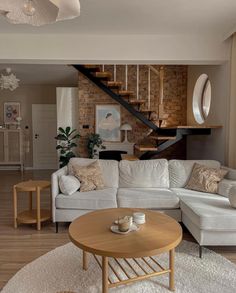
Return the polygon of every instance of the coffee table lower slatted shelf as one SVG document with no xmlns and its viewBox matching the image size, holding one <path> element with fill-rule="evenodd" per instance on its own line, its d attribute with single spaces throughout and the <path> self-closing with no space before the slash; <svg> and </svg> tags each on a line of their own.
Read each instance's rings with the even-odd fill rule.
<svg viewBox="0 0 236 293">
<path fill-rule="evenodd" d="M 108 274 L 108 287 L 111 288 L 137 281 L 143 280 L 148 278 L 165 274 L 169 274 L 171 271 L 170 269 L 166 269 L 157 261 L 152 257 L 145 257 L 141 258 L 135 258 L 123 259 L 109 258 L 108 263 L 110 270 L 111 274 Z M 102 269 L 102 263 L 101 258 L 93 254 L 94 257 L 100 268 Z M 113 280 L 115 276 L 115 280 Z M 159 270 L 156 269 L 159 268 Z M 142 274 L 139 273 L 142 272 Z M 113 279 L 112 277 L 113 274 Z"/>
</svg>

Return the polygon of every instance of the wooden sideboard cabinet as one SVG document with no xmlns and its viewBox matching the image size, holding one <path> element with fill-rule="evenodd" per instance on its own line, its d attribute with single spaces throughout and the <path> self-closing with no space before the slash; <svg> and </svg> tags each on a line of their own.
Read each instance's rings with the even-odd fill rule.
<svg viewBox="0 0 236 293">
<path fill-rule="evenodd" d="M 20 167 L 22 171 L 24 167 L 23 162 L 23 138 L 22 131 L 19 129 L 0 129 L 0 166 L 20 166 Z"/>
</svg>

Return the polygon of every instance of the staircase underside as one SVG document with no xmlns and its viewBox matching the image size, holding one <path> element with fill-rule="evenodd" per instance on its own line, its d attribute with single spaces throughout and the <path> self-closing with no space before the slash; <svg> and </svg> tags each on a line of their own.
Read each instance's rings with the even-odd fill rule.
<svg viewBox="0 0 236 293">
<path fill-rule="evenodd" d="M 146 114 L 152 111 L 144 111 L 139 107 L 146 101 L 141 99 L 139 100 L 132 98 L 133 92 L 128 90 L 124 91 L 121 90 L 122 82 L 116 81 L 112 81 L 112 74 L 108 72 L 100 72 L 99 66 L 91 65 L 73 65 L 77 70 L 85 76 L 98 87 L 127 110 L 135 117 L 150 129 L 151 134 L 146 138 L 153 140 L 153 145 L 136 145 L 135 148 L 141 152 L 145 152 L 141 155 L 140 159 L 150 159 L 155 156 L 177 143 L 185 137 L 189 135 L 210 135 L 212 129 L 219 128 L 222 126 L 179 126 L 163 127 L 159 127 L 147 118 L 145 114 Z"/>
</svg>

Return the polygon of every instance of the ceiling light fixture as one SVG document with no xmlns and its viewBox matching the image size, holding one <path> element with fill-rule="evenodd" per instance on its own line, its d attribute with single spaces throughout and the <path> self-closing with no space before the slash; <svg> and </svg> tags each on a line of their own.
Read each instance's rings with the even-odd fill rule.
<svg viewBox="0 0 236 293">
<path fill-rule="evenodd" d="M 53 23 L 60 21 L 71 19 L 78 17 L 80 14 L 80 0 L 17 0 L 8 0 L 6 1 L 0 1 L 0 14 L 7 19 L 10 23 L 15 24 L 27 24 L 35 26 L 40 26 Z"/>
<path fill-rule="evenodd" d="M 6 74 L 1 74 L 0 81 L 0 89 L 3 90 L 5 90 L 4 89 L 13 91 L 17 88 L 19 87 L 19 83 L 20 81 L 12 72 L 11 68 L 5 68 Z"/>
<path fill-rule="evenodd" d="M 35 8 L 33 0 L 28 0 L 24 3 L 23 8 L 23 10 L 22 8 L 24 14 L 28 16 L 33 16 L 35 14 L 36 10 L 36 8 Z"/>
</svg>

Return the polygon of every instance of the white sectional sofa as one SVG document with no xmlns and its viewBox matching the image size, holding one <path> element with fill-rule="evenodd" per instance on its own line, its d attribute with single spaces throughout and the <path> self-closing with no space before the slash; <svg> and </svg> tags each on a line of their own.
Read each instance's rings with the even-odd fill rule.
<svg viewBox="0 0 236 293">
<path fill-rule="evenodd" d="M 61 193 L 59 187 L 59 179 L 61 175 L 71 174 L 71 165 L 76 164 L 86 166 L 95 160 L 82 158 L 72 158 L 68 166 L 63 168 L 52 174 L 52 196 L 53 220 L 56 224 L 58 230 L 58 222 L 70 222 L 80 216 L 93 210 L 118 207 L 146 208 L 163 212 L 174 218 L 179 222 L 183 222 L 200 246 L 200 256 L 202 246 L 219 245 L 236 245 L 236 209 L 232 208 L 227 197 L 231 187 L 236 184 L 236 170 L 228 169 L 229 171 L 225 179 L 220 182 L 219 187 L 218 194 L 205 193 L 189 190 L 184 188 L 188 180 L 195 162 L 211 167 L 216 168 L 221 167 L 219 162 L 210 160 L 205 161 L 201 160 L 196 161 L 188 160 L 172 160 L 168 161 L 164 159 L 141 161 L 127 161 L 123 160 L 119 162 L 110 160 L 98 160 L 101 167 L 106 188 L 103 190 L 98 190 L 87 192 L 76 192 L 69 196 Z"/>
</svg>

